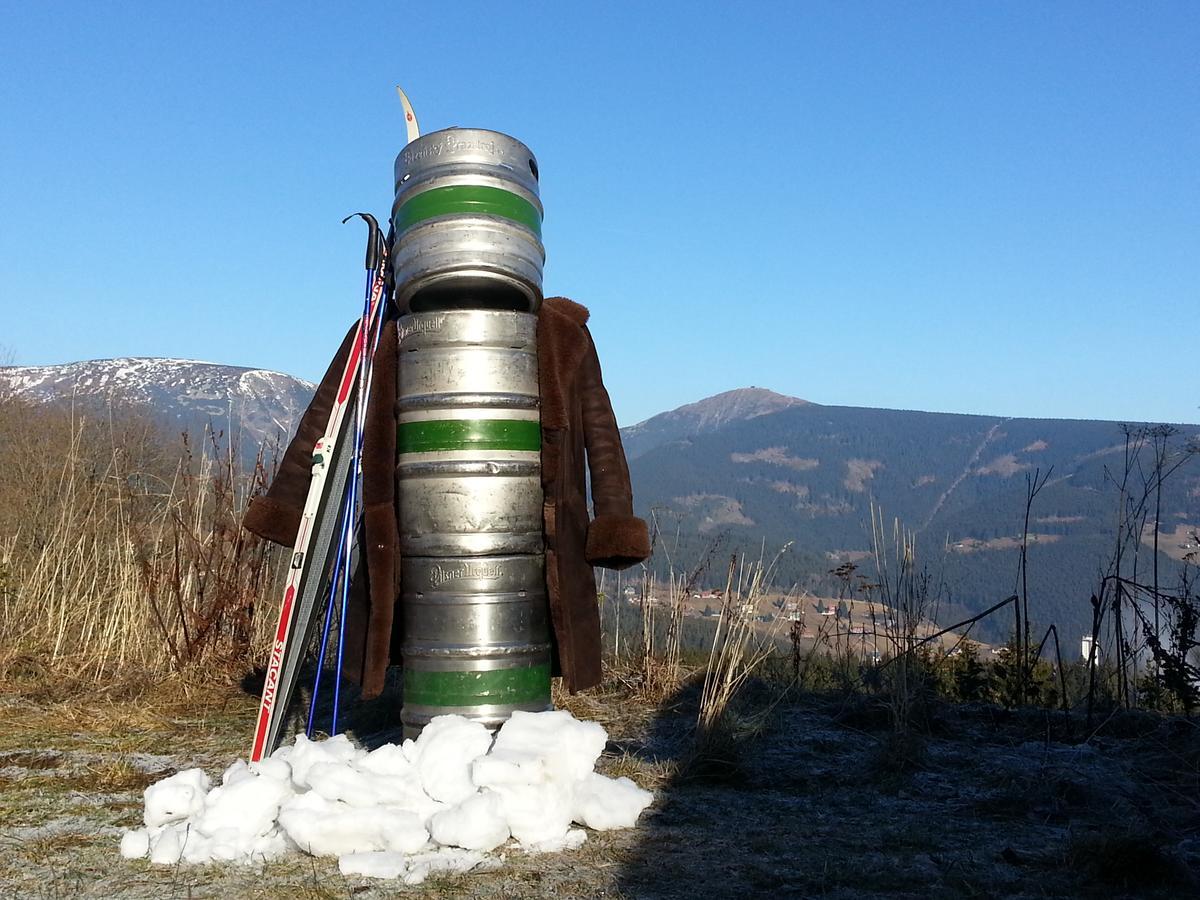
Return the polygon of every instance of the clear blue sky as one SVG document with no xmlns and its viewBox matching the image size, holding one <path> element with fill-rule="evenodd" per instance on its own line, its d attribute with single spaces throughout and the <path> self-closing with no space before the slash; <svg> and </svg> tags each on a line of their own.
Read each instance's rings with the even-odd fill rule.
<svg viewBox="0 0 1200 900">
<path fill-rule="evenodd" d="M 0 343 L 20 365 L 135 354 L 186 357 L 276 369 L 316 379 L 360 302 L 363 229 L 338 222 L 360 208 L 385 218 L 391 203 L 391 165 L 405 134 L 393 84 L 405 85 L 426 131 L 453 125 L 495 128 L 522 138 L 539 156 L 546 213 L 547 289 L 587 304 L 610 391 L 622 425 L 732 387 L 759 385 L 821 403 L 1015 415 L 1200 422 L 1200 4 L 1108 3 L 373 4 L 237 3 L 5 3 L 0 38 Z"/>
</svg>

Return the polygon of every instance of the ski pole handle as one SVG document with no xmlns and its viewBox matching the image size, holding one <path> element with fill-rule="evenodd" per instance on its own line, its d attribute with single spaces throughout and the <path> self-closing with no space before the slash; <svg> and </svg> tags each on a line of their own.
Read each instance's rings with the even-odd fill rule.
<svg viewBox="0 0 1200 900">
<path fill-rule="evenodd" d="M 368 213 L 359 212 L 350 214 L 342 220 L 342 224 L 346 224 L 351 219 L 357 216 L 367 222 L 369 230 L 365 261 L 365 267 L 368 272 L 375 272 L 379 267 L 383 252 L 383 241 L 381 231 L 375 217 Z"/>
</svg>

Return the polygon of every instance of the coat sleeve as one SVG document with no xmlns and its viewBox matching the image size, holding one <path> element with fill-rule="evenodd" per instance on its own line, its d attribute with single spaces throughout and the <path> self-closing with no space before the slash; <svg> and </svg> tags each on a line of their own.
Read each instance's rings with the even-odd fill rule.
<svg viewBox="0 0 1200 900">
<path fill-rule="evenodd" d="M 252 501 L 243 519 L 243 527 L 260 537 L 285 546 L 293 546 L 298 530 L 312 475 L 312 452 L 317 440 L 325 430 L 341 376 L 351 349 L 355 326 L 352 326 L 323 377 L 311 402 L 301 419 L 297 432 L 285 452 L 275 476 L 267 492 Z"/>
<path fill-rule="evenodd" d="M 588 527 L 585 553 L 589 564 L 612 569 L 624 569 L 649 557 L 651 551 L 647 527 L 643 520 L 633 515 L 631 485 L 628 467 L 608 394 L 603 384 L 598 357 L 590 335 L 585 328 L 587 347 L 579 375 L 578 392 L 582 408 L 582 421 L 590 476 L 594 517 Z"/>
</svg>

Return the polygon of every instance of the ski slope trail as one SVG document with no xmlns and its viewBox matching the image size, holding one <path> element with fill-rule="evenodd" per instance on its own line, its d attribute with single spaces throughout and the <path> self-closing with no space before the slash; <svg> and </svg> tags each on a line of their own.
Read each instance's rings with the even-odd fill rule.
<svg viewBox="0 0 1200 900">
<path fill-rule="evenodd" d="M 963 481 L 973 472 L 987 446 L 994 440 L 997 432 L 1002 425 L 1011 420 L 1010 417 L 996 421 L 986 433 L 967 461 L 964 467 L 954 480 L 938 498 L 923 525 L 922 530 L 928 528 L 946 501 Z"/>
</svg>

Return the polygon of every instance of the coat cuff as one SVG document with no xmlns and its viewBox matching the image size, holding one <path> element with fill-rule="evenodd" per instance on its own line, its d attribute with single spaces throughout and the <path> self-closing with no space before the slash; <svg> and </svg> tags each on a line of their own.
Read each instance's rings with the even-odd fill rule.
<svg viewBox="0 0 1200 900">
<path fill-rule="evenodd" d="M 242 523 L 244 528 L 264 539 L 285 546 L 294 546 L 303 511 L 282 505 L 264 495 L 254 499 L 248 508 Z"/>
<path fill-rule="evenodd" d="M 650 557 L 650 544 L 647 526 L 643 520 L 631 515 L 610 515 L 600 515 L 588 525 L 585 553 L 588 564 L 611 569 L 623 569 Z"/>
</svg>

